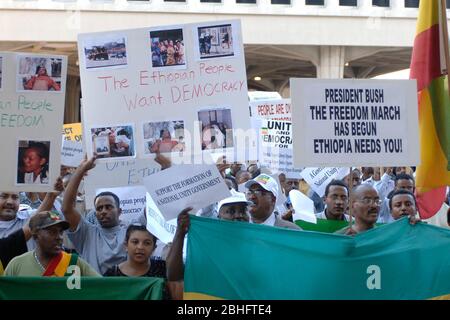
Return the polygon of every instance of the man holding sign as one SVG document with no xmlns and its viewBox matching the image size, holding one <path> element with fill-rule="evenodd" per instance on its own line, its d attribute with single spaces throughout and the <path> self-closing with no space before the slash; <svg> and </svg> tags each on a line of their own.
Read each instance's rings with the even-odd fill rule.
<svg viewBox="0 0 450 320">
<path fill-rule="evenodd" d="M 79 166 L 70 180 L 64 196 L 62 210 L 66 220 L 70 225 L 68 236 L 81 256 L 95 269 L 102 274 L 115 265 L 125 261 L 127 257 L 125 247 L 124 247 L 127 225 L 119 225 L 119 216 L 121 212 L 119 198 L 113 192 L 103 192 L 97 195 L 94 201 L 95 205 L 96 215 L 100 225 L 94 225 L 85 220 L 75 208 L 75 202 L 79 185 L 82 179 L 89 170 L 95 167 L 96 156 L 87 160 L 86 158 Z M 138 223 L 146 226 L 145 215 L 138 217 Z M 134 222 L 130 220 L 130 224 Z"/>
</svg>

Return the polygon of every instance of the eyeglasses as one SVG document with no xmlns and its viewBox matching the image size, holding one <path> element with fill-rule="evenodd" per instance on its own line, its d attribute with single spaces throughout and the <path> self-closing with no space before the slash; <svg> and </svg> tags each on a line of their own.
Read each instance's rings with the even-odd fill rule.
<svg viewBox="0 0 450 320">
<path fill-rule="evenodd" d="M 361 202 L 367 205 L 374 204 L 378 206 L 380 206 L 381 205 L 383 201 L 379 199 L 365 198 L 362 199 L 359 199 L 354 201 Z"/>
<path fill-rule="evenodd" d="M 268 193 L 270 192 L 263 190 L 247 190 L 246 193 L 247 197 L 248 196 L 254 195 L 258 197 Z"/>
</svg>

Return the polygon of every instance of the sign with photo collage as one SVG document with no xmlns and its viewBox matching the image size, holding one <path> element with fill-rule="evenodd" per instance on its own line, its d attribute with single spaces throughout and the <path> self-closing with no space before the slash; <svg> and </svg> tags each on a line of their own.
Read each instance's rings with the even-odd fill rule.
<svg viewBox="0 0 450 320">
<path fill-rule="evenodd" d="M 15 191 L 43 192 L 52 191 L 55 182 L 60 173 L 61 149 L 61 129 L 63 125 L 63 121 L 65 102 L 65 91 L 67 71 L 67 57 L 63 56 L 23 53 L 0 52 L 0 133 L 2 137 L 2 160 L 0 164 L 2 175 L 0 182 L 0 190 Z"/>
<path fill-rule="evenodd" d="M 246 74 L 240 20 L 200 23 L 81 34 L 78 39 L 81 84 L 83 93 L 83 122 L 87 155 L 98 153 L 100 161 L 113 161 L 131 158 L 153 158 L 157 152 L 172 157 L 172 162 L 192 163 L 194 155 L 197 159 L 211 159 L 210 155 L 221 155 L 235 149 L 237 130 L 250 130 L 250 122 L 247 110 L 248 100 Z"/>
</svg>

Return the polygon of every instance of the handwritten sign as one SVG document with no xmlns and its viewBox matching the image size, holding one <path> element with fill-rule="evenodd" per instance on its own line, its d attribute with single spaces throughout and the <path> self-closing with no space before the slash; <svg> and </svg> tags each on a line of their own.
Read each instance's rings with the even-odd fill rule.
<svg viewBox="0 0 450 320">
<path fill-rule="evenodd" d="M 91 209 L 94 207 L 94 196 L 97 189 L 107 189 L 116 187 L 139 186 L 144 186 L 143 180 L 145 177 L 150 176 L 160 171 L 160 165 L 154 161 L 149 159 L 144 160 L 134 159 L 135 160 L 123 161 L 118 161 L 107 163 L 96 163 L 95 167 L 91 169 L 86 177 L 84 182 L 85 192 L 86 208 Z"/>
<path fill-rule="evenodd" d="M 230 196 L 230 193 L 217 168 L 215 165 L 179 165 L 160 172 L 150 177 L 144 178 L 145 187 L 166 220 L 171 220 L 178 216 L 181 210 L 189 206 L 192 207 L 194 212 L 211 204 Z"/>
<path fill-rule="evenodd" d="M 3 153 L 0 167 L 2 174 L 0 181 L 0 189 L 12 191 L 51 191 L 60 171 L 61 151 L 61 129 L 63 122 L 67 68 L 67 57 L 61 56 L 38 55 L 29 53 L 17 53 L 0 53 L 0 133 L 2 137 L 2 149 Z M 32 153 L 40 158 L 39 166 L 33 167 L 23 161 Z"/>
<path fill-rule="evenodd" d="M 93 135 L 115 135 L 124 124 L 131 125 L 136 129 L 132 134 L 129 130 L 127 138 L 134 146 L 137 158 L 154 157 L 153 148 L 158 148 L 173 157 L 182 155 L 188 159 L 194 154 L 219 153 L 235 148 L 235 130 L 248 130 L 250 126 L 248 113 L 245 108 L 248 104 L 246 75 L 240 21 L 230 21 L 212 22 L 165 27 L 157 27 L 83 34 L 79 35 L 78 42 L 80 61 L 80 75 L 83 94 L 84 116 L 84 132 Z M 85 136 L 87 152 L 92 155 L 95 138 Z M 176 123 L 176 127 L 163 128 L 168 124 Z M 149 132 L 160 126 L 161 130 L 154 132 Z M 111 145 L 117 143 L 111 138 Z"/>
<path fill-rule="evenodd" d="M 376 166 L 383 165 L 388 166 L 415 165 L 419 162 L 418 117 L 416 86 L 415 80 L 341 80 L 291 79 L 291 96 L 293 106 L 292 110 L 294 143 L 294 159 L 297 166 L 325 167 L 334 166 Z"/>
</svg>

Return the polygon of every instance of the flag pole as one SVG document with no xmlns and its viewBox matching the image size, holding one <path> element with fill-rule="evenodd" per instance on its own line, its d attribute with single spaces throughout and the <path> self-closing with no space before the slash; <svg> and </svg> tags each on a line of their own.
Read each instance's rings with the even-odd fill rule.
<svg viewBox="0 0 450 320">
<path fill-rule="evenodd" d="M 445 73 L 447 76 L 447 91 L 450 97 L 450 78 L 448 77 L 450 66 L 449 68 L 450 60 L 449 46 L 448 37 L 447 16 L 446 11 L 446 1 L 444 0 L 440 0 L 441 10 L 441 18 L 442 22 L 440 27 L 441 27 L 443 38 L 443 42 L 442 44 L 444 48 L 445 62 L 445 69 L 446 67 Z"/>
<path fill-rule="evenodd" d="M 349 181 L 348 186 L 348 204 L 349 222 L 349 226 L 351 229 L 352 225 L 352 218 L 351 201 L 351 194 L 353 181 L 352 180 L 352 167 L 350 167 L 349 179 L 347 180 Z"/>
</svg>

